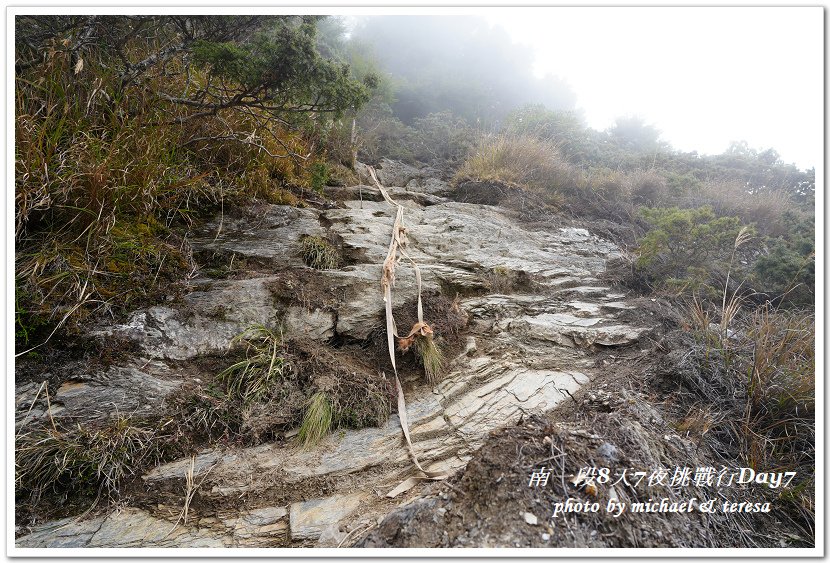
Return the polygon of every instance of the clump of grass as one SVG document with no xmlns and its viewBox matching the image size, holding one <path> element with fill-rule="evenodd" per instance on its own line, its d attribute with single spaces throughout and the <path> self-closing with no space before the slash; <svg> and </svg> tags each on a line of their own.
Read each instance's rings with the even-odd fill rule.
<svg viewBox="0 0 830 563">
<path fill-rule="evenodd" d="M 331 400 L 325 392 L 318 391 L 311 396 L 307 403 L 304 417 L 297 436 L 298 441 L 304 447 L 309 447 L 319 443 L 320 440 L 331 431 L 333 418 L 333 410 Z"/>
<path fill-rule="evenodd" d="M 512 289 L 513 283 L 513 278 L 511 270 L 504 266 L 495 266 L 490 271 L 485 274 L 486 282 L 492 292 L 499 293 L 507 293 Z"/>
<path fill-rule="evenodd" d="M 631 195 L 631 185 L 626 175 L 618 170 L 614 170 L 606 168 L 594 168 L 589 171 L 585 179 L 586 183 L 597 197 L 607 201 L 617 201 L 628 200 Z"/>
<path fill-rule="evenodd" d="M 75 491 L 92 488 L 114 496 L 124 478 L 134 475 L 148 464 L 161 459 L 161 441 L 156 429 L 146 423 L 120 416 L 98 425 L 81 425 L 64 427 L 58 424 L 44 426 L 21 433 L 16 437 L 15 468 L 15 480 L 18 490 L 30 491 L 34 503 L 46 489 L 62 489 Z"/>
<path fill-rule="evenodd" d="M 218 379 L 225 384 L 228 397 L 237 398 L 243 402 L 258 401 L 270 393 L 275 385 L 282 379 L 288 366 L 280 354 L 281 346 L 281 337 L 275 331 L 262 325 L 253 325 L 235 337 L 231 343 L 245 342 L 246 346 L 246 358 L 230 366 L 218 374 Z"/>
<path fill-rule="evenodd" d="M 768 305 L 755 310 L 747 323 L 746 331 L 747 349 L 737 367 L 746 375 L 747 401 L 742 422 L 745 441 L 743 445 L 744 457 L 754 466 L 767 467 L 782 464 L 799 466 L 813 463 L 815 442 L 815 330 L 814 321 L 809 315 L 777 312 Z"/>
<path fill-rule="evenodd" d="M 229 435 L 241 425 L 241 419 L 242 405 L 229 399 L 222 387 L 214 382 L 204 387 L 199 386 L 185 387 L 167 399 L 177 425 L 184 433 L 183 438 L 191 434 L 199 436 L 205 435 L 210 439 L 214 439 L 224 435 Z"/>
<path fill-rule="evenodd" d="M 715 423 L 715 418 L 711 410 L 697 407 L 693 407 L 689 412 L 676 426 L 678 432 L 691 436 L 702 437 L 710 430 Z"/>
<path fill-rule="evenodd" d="M 790 500 L 791 517 L 808 532 L 814 528 L 814 490 L 811 485 L 815 461 L 815 316 L 805 311 L 781 311 L 768 302 L 747 312 L 746 301 L 739 293 L 741 284 L 730 294 L 730 282 L 737 252 L 752 236 L 750 229 L 743 227 L 735 238 L 723 288 L 716 305 L 694 296 L 688 311 L 687 327 L 692 329 L 697 341 L 681 363 L 678 373 L 682 381 L 709 413 L 705 433 L 711 434 L 710 443 L 723 457 L 737 458 L 757 471 L 796 470 L 799 479 L 789 491 L 779 491 L 780 498 Z M 720 423 L 709 426 L 716 418 Z"/>
<path fill-rule="evenodd" d="M 309 383 L 308 388 L 324 394 L 331 408 L 331 418 L 330 431 L 339 428 L 362 428 L 381 425 L 385 423 L 391 411 L 391 402 L 393 391 L 388 381 L 369 365 L 358 362 L 349 354 L 339 350 L 320 347 L 309 341 L 293 341 L 291 344 L 292 364 L 299 376 Z M 307 400 L 303 408 L 307 413 L 309 404 Z"/>
<path fill-rule="evenodd" d="M 655 206 L 665 199 L 668 189 L 664 177 L 652 170 L 638 170 L 627 174 L 626 179 L 629 185 L 628 189 L 633 203 L 642 205 Z"/>
<path fill-rule="evenodd" d="M 785 219 L 786 213 L 795 211 L 795 206 L 790 196 L 784 189 L 769 188 L 749 190 L 745 181 L 729 180 L 715 181 L 703 182 L 692 195 L 693 203 L 703 203 L 711 206 L 718 215 L 732 215 L 740 217 L 745 223 L 754 223 L 764 232 L 776 237 L 786 234 L 788 230 Z"/>
<path fill-rule="evenodd" d="M 301 252 L 304 262 L 310 267 L 321 270 L 333 269 L 337 267 L 339 262 L 336 250 L 331 243 L 320 237 L 314 236 L 307 236 L 302 239 L 301 244 Z"/>
<path fill-rule="evenodd" d="M 456 174 L 456 183 L 468 180 L 497 182 L 511 184 L 530 189 L 559 191 L 571 187 L 577 181 L 578 175 L 576 170 L 562 155 L 555 143 L 525 135 L 501 135 L 485 138 L 465 161 Z"/>
<path fill-rule="evenodd" d="M 184 437 L 205 436 L 210 440 L 225 439 L 240 443 L 256 443 L 273 436 L 275 431 L 282 426 L 287 418 L 289 423 L 294 421 L 296 409 L 286 409 L 283 401 L 292 390 L 290 382 L 294 377 L 292 366 L 286 359 L 282 339 L 277 331 L 261 325 L 252 325 L 234 338 L 232 344 L 245 344 L 244 357 L 221 371 L 205 385 L 189 386 L 170 397 L 168 402 L 178 428 L 184 432 Z"/>
<path fill-rule="evenodd" d="M 419 361 L 423 366 L 428 381 L 433 384 L 439 382 L 443 374 L 445 361 L 442 350 L 436 342 L 431 334 L 427 335 L 418 334 L 415 338 L 415 346 L 418 356 Z"/>
<path fill-rule="evenodd" d="M 777 310 L 768 303 L 750 311 L 732 306 L 732 300 L 719 304 L 720 311 L 696 299 L 690 310 L 688 325 L 696 341 L 683 351 L 681 359 L 669 358 L 673 375 L 691 394 L 697 408 L 706 410 L 710 418 L 719 422 L 706 427 L 706 437 L 710 446 L 724 459 L 736 459 L 757 471 L 797 471 L 797 479 L 787 491 L 769 491 L 780 499 L 792 501 L 784 510 L 807 531 L 813 530 L 815 497 L 812 485 L 815 460 L 815 333 L 814 316 L 805 312 Z M 713 322 L 719 315 L 721 323 Z"/>
<path fill-rule="evenodd" d="M 446 363 L 445 351 L 449 350 L 454 353 L 460 341 L 460 334 L 468 322 L 468 316 L 461 308 L 459 295 L 451 299 L 435 291 L 424 291 L 422 295 L 423 318 L 429 320 L 429 326 L 419 325 L 415 312 L 417 308 L 417 297 L 411 299 L 395 309 L 394 314 L 398 326 L 420 326 L 420 329 L 409 335 L 397 338 L 397 348 L 405 354 L 412 350 L 415 362 L 423 368 L 428 381 L 433 384 L 439 381 L 445 373 Z M 510 269 L 497 265 L 493 270 L 501 273 L 503 278 L 515 279 Z"/>
<path fill-rule="evenodd" d="M 505 266 L 496 266 L 483 274 L 483 279 L 490 292 L 502 294 L 506 294 L 518 292 L 526 292 L 534 289 L 537 285 L 533 277 L 523 270 L 512 270 Z M 455 307 L 456 312 L 459 312 L 457 303 Z"/>
<path fill-rule="evenodd" d="M 363 428 L 373 426 L 379 426 L 385 423 L 391 413 L 391 398 L 394 392 L 390 383 L 378 374 L 374 374 L 351 372 L 348 377 L 340 377 L 330 394 L 333 410 L 333 428 Z"/>
<path fill-rule="evenodd" d="M 279 438 L 287 429 L 305 425 L 302 442 L 311 445 L 335 428 L 360 428 L 382 425 L 390 414 L 392 393 L 387 381 L 372 370 L 348 363 L 354 359 L 348 354 L 319 347 L 316 343 L 305 341 L 282 342 L 274 331 L 256 325 L 237 337 L 247 342 L 246 356 L 218 374 L 213 381 L 191 385 L 170 397 L 169 404 L 178 429 L 182 431 L 184 440 L 220 441 L 232 444 L 254 445 Z"/>
</svg>

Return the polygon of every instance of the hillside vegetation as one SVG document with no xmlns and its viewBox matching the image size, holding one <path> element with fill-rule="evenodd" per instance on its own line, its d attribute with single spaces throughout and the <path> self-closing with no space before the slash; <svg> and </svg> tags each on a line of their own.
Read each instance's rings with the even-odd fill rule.
<svg viewBox="0 0 830 563">
<path fill-rule="evenodd" d="M 189 275 L 197 267 L 188 251 L 187 231 L 208 213 L 223 206 L 255 199 L 297 205 L 309 191 L 321 189 L 328 172 L 325 162 L 327 136 L 335 120 L 367 101 L 370 87 L 352 77 L 347 65 L 322 57 L 317 50 L 317 17 L 213 16 L 187 17 L 165 16 L 22 16 L 16 20 L 16 184 L 15 189 L 16 291 L 16 325 L 18 348 L 41 343 L 56 326 L 70 331 L 91 315 L 117 316 L 157 297 L 158 289 Z"/>
</svg>

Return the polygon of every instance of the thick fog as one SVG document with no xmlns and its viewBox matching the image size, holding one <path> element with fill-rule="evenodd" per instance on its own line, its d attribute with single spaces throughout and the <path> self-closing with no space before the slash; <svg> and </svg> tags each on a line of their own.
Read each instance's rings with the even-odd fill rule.
<svg viewBox="0 0 830 563">
<path fill-rule="evenodd" d="M 358 19 L 352 31 L 352 40 L 371 46 L 374 56 L 384 71 L 390 74 L 395 82 L 394 112 L 406 123 L 433 112 L 448 111 L 484 126 L 496 123 L 509 111 L 526 103 L 540 103 L 553 110 L 574 110 L 577 97 L 565 81 L 552 75 L 539 79 L 533 74 L 534 52 L 528 47 L 514 43 L 505 30 L 490 24 L 481 16 L 373 16 Z"/>
<path fill-rule="evenodd" d="M 508 11 L 482 10 L 480 15 L 406 15 L 350 16 L 351 38 L 368 50 L 391 80 L 393 114 L 408 124 L 432 112 L 447 111 L 485 129 L 497 128 L 507 113 L 528 103 L 544 104 L 548 110 L 574 110 L 584 124 L 603 132 L 621 118 L 639 117 L 662 133 L 662 139 L 679 149 L 717 155 L 741 139 L 760 150 L 774 146 L 785 160 L 809 168 L 821 160 L 821 44 L 821 19 L 808 9 L 636 9 L 528 8 Z"/>
</svg>

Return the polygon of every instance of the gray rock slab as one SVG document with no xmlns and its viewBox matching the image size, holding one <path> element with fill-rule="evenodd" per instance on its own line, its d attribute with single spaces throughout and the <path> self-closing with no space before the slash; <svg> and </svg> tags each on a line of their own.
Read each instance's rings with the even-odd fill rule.
<svg viewBox="0 0 830 563">
<path fill-rule="evenodd" d="M 229 538 L 212 530 L 188 527 L 154 517 L 142 510 L 131 508 L 125 508 L 97 518 L 78 522 L 69 518 L 38 529 L 32 533 L 16 540 L 16 547 L 58 547 L 62 548 L 77 547 L 141 548 L 148 547 L 228 547 Z"/>
<path fill-rule="evenodd" d="M 336 495 L 328 498 L 311 500 L 292 504 L 290 508 L 290 525 L 291 537 L 292 541 L 307 540 L 318 540 L 324 528 L 328 527 L 338 522 L 356 510 L 365 496 L 364 494 L 352 494 L 350 495 Z"/>
<path fill-rule="evenodd" d="M 225 520 L 222 523 L 232 531 L 234 541 L 237 546 L 252 547 L 274 547 L 283 545 L 287 542 L 289 529 L 288 510 L 284 507 L 266 507 L 252 510 L 242 513 L 238 517 Z"/>
<path fill-rule="evenodd" d="M 82 521 L 75 521 L 72 517 L 51 522 L 46 525 L 35 528 L 32 532 L 15 540 L 15 546 L 19 548 L 82 548 L 87 546 L 91 538 L 100 528 L 104 519 L 98 518 Z"/>
<path fill-rule="evenodd" d="M 54 404 L 62 405 L 67 412 L 71 412 L 73 416 L 92 418 L 118 413 L 126 416 L 150 413 L 159 408 L 164 399 L 182 383 L 177 379 L 164 379 L 152 375 L 135 367 L 121 367 L 116 366 L 89 374 L 80 374 L 76 379 L 65 382 L 58 388 L 52 400 Z"/>
<path fill-rule="evenodd" d="M 303 266 L 300 250 L 302 236 L 325 236 L 325 229 L 320 225 L 318 211 L 282 205 L 261 205 L 240 217 L 218 216 L 202 230 L 202 234 L 191 241 L 192 246 L 197 250 L 268 259 L 281 264 Z"/>
<path fill-rule="evenodd" d="M 97 334 L 116 334 L 136 341 L 148 356 L 163 359 L 183 360 L 202 355 L 225 351 L 234 337 L 251 325 L 277 326 L 278 314 L 272 293 L 268 286 L 270 278 L 260 278 L 233 280 L 221 280 L 198 284 L 196 290 L 184 296 L 183 302 L 174 306 L 156 306 L 134 313 L 125 324 L 113 326 Z"/>
</svg>

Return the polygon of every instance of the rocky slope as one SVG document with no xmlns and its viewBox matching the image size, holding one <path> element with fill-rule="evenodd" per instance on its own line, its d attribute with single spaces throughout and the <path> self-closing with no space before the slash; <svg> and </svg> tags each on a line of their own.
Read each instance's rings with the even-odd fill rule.
<svg viewBox="0 0 830 563">
<path fill-rule="evenodd" d="M 410 256 L 421 266 L 425 290 L 456 299 L 469 320 L 452 352 L 447 376 L 438 385 L 428 385 L 415 373 L 402 372 L 414 447 L 426 468 L 454 472 L 464 467 L 494 429 L 514 425 L 523 417 L 547 412 L 591 383 L 598 366 L 613 363 L 619 346 L 630 351 L 654 326 L 637 302 L 603 281 L 608 263 L 621 257 L 618 247 L 584 228 L 531 224 L 505 208 L 456 201 L 450 187 L 429 172 L 386 161 L 378 171 L 391 196 L 404 204 Z M 52 414 L 84 420 L 114 412 L 154 412 L 182 384 L 205 377 L 199 359 L 225 353 L 232 338 L 252 323 L 282 327 L 285 337 L 313 341 L 320 347 L 360 356 L 384 324 L 379 270 L 387 250 L 395 211 L 374 188 L 366 185 L 326 189 L 336 203 L 319 209 L 261 205 L 219 216 L 191 241 L 199 263 L 215 263 L 233 274 L 217 280 L 205 267 L 195 272 L 182 297 L 134 313 L 125 323 L 98 327 L 93 332 L 106 342 L 128 343 L 129 351 L 108 367 L 77 364 L 51 398 Z M 117 509 L 84 519 L 67 519 L 38 526 L 16 540 L 17 547 L 262 547 L 348 544 L 385 515 L 433 486 L 422 482 L 400 497 L 387 498 L 385 494 L 415 472 L 404 445 L 396 413 L 382 427 L 337 431 L 313 449 L 301 449 L 288 439 L 248 448 L 204 448 L 198 455 L 159 466 L 142 477 L 143 486 L 130 492 Z M 307 268 L 299 252 L 302 237 L 321 236 L 336 243 L 342 256 L 340 268 L 320 271 Z M 35 397 L 39 384 L 35 380 L 16 389 L 17 427 L 45 414 L 48 405 Z M 403 304 L 415 296 L 414 276 L 403 262 L 396 277 L 395 304 Z M 177 522 L 187 495 L 186 475 L 191 471 L 195 489 L 187 522 Z"/>
</svg>

